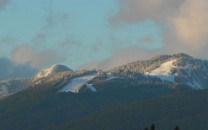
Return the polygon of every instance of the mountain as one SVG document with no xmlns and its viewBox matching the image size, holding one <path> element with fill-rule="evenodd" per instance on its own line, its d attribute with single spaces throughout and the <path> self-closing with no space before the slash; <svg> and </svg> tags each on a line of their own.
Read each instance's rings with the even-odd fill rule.
<svg viewBox="0 0 208 130">
<path fill-rule="evenodd" d="M 107 88 L 102 86 L 111 86 L 110 89 L 116 86 L 123 87 L 127 87 L 149 85 L 153 84 L 154 85 L 167 86 L 171 88 L 192 89 L 203 89 L 207 88 L 208 80 L 208 61 L 194 58 L 188 55 L 183 53 L 178 53 L 180 54 L 158 56 L 154 57 L 149 60 L 132 62 L 112 69 L 105 72 L 101 72 L 95 79 L 91 81 L 91 84 L 94 84 L 95 88 L 99 90 Z"/>
<path fill-rule="evenodd" d="M 208 92 L 207 88 L 208 76 L 208 61 L 194 58 L 183 53 L 157 56 L 147 60 L 133 62 L 113 68 L 107 71 L 97 70 L 80 70 L 74 71 L 63 65 L 54 65 L 48 68 L 42 70 L 32 77 L 27 79 L 13 79 L 0 82 L 0 129 L 5 130 L 20 130 L 24 129 L 35 130 L 63 130 L 102 129 L 123 130 L 121 129 L 141 130 L 154 123 L 158 129 L 173 129 L 177 124 L 183 130 L 197 130 L 195 129 L 205 130 L 208 128 L 207 117 L 208 112 L 207 107 Z"/>
<path fill-rule="evenodd" d="M 54 65 L 50 67 L 42 70 L 35 75 L 34 77 L 25 79 L 14 79 L 2 81 L 0 81 L 0 99 L 6 97 L 31 87 L 35 87 L 40 86 L 46 84 L 50 85 L 61 80 L 61 78 L 65 75 L 70 75 L 73 71 L 67 67 L 62 65 Z"/>
<path fill-rule="evenodd" d="M 99 111 L 94 112 L 73 121 L 70 121 L 56 128 L 61 129 L 82 130 L 82 129 L 89 130 L 103 129 L 118 130 L 144 130 L 144 128 L 152 124 L 155 124 L 157 130 L 172 130 L 178 125 L 181 130 L 207 130 L 208 126 L 207 120 L 208 112 L 207 108 L 208 106 L 208 90 L 198 90 L 194 91 L 169 95 L 167 96 L 159 97 L 149 100 L 141 100 L 137 99 L 137 101 L 130 101 L 125 103 L 113 105 L 109 107 Z"/>
<path fill-rule="evenodd" d="M 190 87 L 196 89 L 202 89 L 207 88 L 208 78 L 208 61 L 194 58 L 188 55 L 183 53 L 178 53 L 180 54 L 169 55 L 165 55 L 154 57 L 149 60 L 143 61 L 139 61 L 131 63 L 130 63 L 113 69 L 109 72 L 118 74 L 121 73 L 134 73 L 143 75 L 144 77 L 146 76 L 148 80 L 154 78 L 164 83 L 168 83 L 173 84 L 173 86 L 178 84 L 179 85 Z"/>
<path fill-rule="evenodd" d="M 81 93 L 75 94 L 70 92 L 66 93 L 58 93 L 54 90 L 55 86 L 51 86 L 46 89 L 43 85 L 42 87 L 29 88 L 26 90 L 15 94 L 5 99 L 0 101 L 0 129 L 5 130 L 42 130 L 75 130 L 80 121 L 84 118 L 94 113 L 102 113 L 102 111 L 107 110 L 111 108 L 118 107 L 121 105 L 126 103 L 128 105 L 136 101 L 138 102 L 141 101 L 141 102 L 159 98 L 163 96 L 167 96 L 175 93 L 179 93 L 178 91 L 170 89 L 166 87 L 162 87 L 152 86 L 153 87 L 146 86 L 138 88 L 128 88 L 117 90 L 105 91 L 94 93 L 95 92 L 85 93 Z M 109 125 L 104 122 L 99 122 L 109 127 L 109 130 L 114 124 Z M 77 124 L 74 129 L 71 126 L 75 120 Z M 94 124 L 98 124 L 97 119 L 96 118 Z M 88 126 L 85 130 L 91 130 Z M 82 126 L 86 126 L 84 124 L 80 122 Z M 124 125 L 120 124 L 121 128 Z M 127 120 L 131 120 L 129 117 Z M 97 129 L 103 129 L 101 127 Z M 84 127 L 80 129 L 85 129 Z M 93 119 L 95 118 L 92 116 Z"/>
<path fill-rule="evenodd" d="M 132 62 L 122 66 L 116 67 L 107 71 L 89 70 L 84 70 L 74 71 L 65 66 L 61 65 L 54 65 L 48 68 L 44 69 L 39 72 L 33 77 L 29 79 L 19 79 L 4 81 L 0 82 L 0 97 L 4 97 L 18 92 L 30 87 L 50 86 L 54 86 L 56 83 L 56 88 L 59 88 L 58 92 L 72 92 L 76 93 L 81 92 L 91 91 L 95 92 L 113 89 L 122 89 L 122 88 L 138 86 L 149 85 L 167 86 L 174 89 L 203 89 L 207 88 L 208 80 L 208 61 L 194 58 L 188 55 L 183 53 L 171 55 L 163 55 L 154 57 L 148 60 Z M 14 82 L 19 84 L 13 87 Z"/>
</svg>

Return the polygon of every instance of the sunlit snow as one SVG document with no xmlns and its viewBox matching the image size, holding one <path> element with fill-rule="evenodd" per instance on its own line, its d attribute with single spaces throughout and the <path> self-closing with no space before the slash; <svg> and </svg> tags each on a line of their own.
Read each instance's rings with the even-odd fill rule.
<svg viewBox="0 0 208 130">
<path fill-rule="evenodd" d="M 163 81 L 167 81 L 174 82 L 175 76 L 173 75 L 171 75 L 171 70 L 176 67 L 172 64 L 177 60 L 173 59 L 175 60 L 171 60 L 166 62 L 162 64 L 157 68 L 149 72 L 144 73 L 147 75 L 154 76 L 159 78 Z"/>
<path fill-rule="evenodd" d="M 37 80 L 38 79 L 49 76 L 50 75 L 54 74 L 53 69 L 56 65 L 54 65 L 41 71 L 36 75 Z"/>
</svg>

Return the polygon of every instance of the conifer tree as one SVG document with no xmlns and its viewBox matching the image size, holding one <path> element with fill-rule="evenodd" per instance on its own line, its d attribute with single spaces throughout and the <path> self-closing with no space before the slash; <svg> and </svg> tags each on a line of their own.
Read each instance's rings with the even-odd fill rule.
<svg viewBox="0 0 208 130">
<path fill-rule="evenodd" d="M 150 130 L 155 130 L 155 125 L 153 124 L 152 123 L 151 128 Z"/>
<path fill-rule="evenodd" d="M 176 126 L 174 130 L 180 130 L 178 126 Z"/>
</svg>

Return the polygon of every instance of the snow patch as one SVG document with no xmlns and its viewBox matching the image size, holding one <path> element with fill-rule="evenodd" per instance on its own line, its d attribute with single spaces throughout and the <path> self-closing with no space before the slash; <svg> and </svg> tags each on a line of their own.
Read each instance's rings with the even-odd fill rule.
<svg viewBox="0 0 208 130">
<path fill-rule="evenodd" d="M 172 64 L 177 61 L 175 60 L 177 59 L 173 59 L 173 60 L 168 61 L 162 64 L 157 68 L 149 72 L 145 72 L 145 76 L 146 75 L 157 77 L 161 79 L 162 81 L 166 81 L 175 82 L 175 75 L 172 75 L 171 72 L 172 68 L 173 69 L 177 67 Z"/>
<path fill-rule="evenodd" d="M 96 88 L 91 84 L 85 84 L 87 85 L 85 86 L 93 92 L 97 92 Z"/>
<path fill-rule="evenodd" d="M 86 84 L 96 76 L 96 74 L 92 74 L 90 75 L 84 76 L 75 78 L 70 81 L 67 85 L 60 90 L 60 92 L 69 92 L 78 93 L 82 86 Z M 92 87 L 91 85 L 90 89 Z"/>
<path fill-rule="evenodd" d="M 151 71 L 152 72 L 147 72 L 144 74 L 153 75 L 170 75 L 171 74 L 171 70 L 174 68 L 175 68 L 177 67 L 172 64 L 177 61 L 175 60 L 172 60 L 168 61 L 162 64 L 157 68 L 156 69 Z"/>
</svg>

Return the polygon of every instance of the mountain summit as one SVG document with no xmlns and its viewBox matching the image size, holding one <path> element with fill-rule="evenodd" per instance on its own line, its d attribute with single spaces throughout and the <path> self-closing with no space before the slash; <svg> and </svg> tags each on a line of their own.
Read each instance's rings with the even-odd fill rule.
<svg viewBox="0 0 208 130">
<path fill-rule="evenodd" d="M 36 74 L 35 79 L 38 79 L 46 77 L 51 76 L 57 73 L 67 71 L 74 71 L 72 70 L 67 67 L 63 65 L 53 65 L 50 67 L 42 70 Z"/>
</svg>

